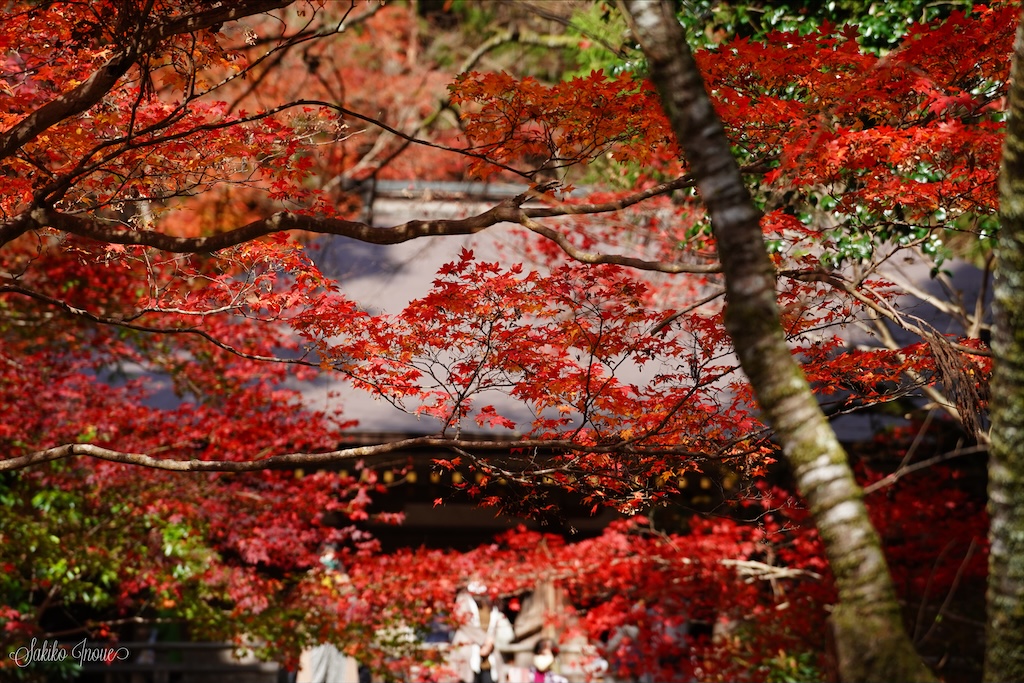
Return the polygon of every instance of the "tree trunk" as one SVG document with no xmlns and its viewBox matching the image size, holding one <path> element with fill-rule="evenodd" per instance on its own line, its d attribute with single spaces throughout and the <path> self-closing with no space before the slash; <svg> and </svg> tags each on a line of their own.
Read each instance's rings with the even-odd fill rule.
<svg viewBox="0 0 1024 683">
<path fill-rule="evenodd" d="M 1014 44 L 1009 99 L 1009 115 L 1000 176 L 1000 230 L 998 239 L 994 299 L 996 326 L 993 342 L 995 365 L 992 383 L 991 420 L 991 441 L 989 459 L 990 552 L 986 641 L 985 681 L 1024 681 L 1024 17 L 1023 13 Z"/>
<path fill-rule="evenodd" d="M 764 244 L 759 215 L 744 184 L 721 123 L 717 118 L 670 2 L 646 0 L 623 0 L 625 12 L 650 64 L 651 75 L 709 212 L 726 281 L 727 300 L 726 326 L 761 409 L 794 472 L 798 488 L 807 501 L 825 547 L 840 596 L 833 617 L 839 672 L 843 681 L 935 681 L 934 677 L 918 656 L 903 627 L 901 612 L 878 536 L 867 515 L 862 494 L 844 452 L 785 341 L 777 307 L 775 272 Z"/>
</svg>

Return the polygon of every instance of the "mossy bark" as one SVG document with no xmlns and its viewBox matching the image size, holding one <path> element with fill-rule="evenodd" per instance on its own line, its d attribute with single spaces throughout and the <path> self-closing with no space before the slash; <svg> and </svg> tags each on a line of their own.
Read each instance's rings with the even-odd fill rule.
<svg viewBox="0 0 1024 683">
<path fill-rule="evenodd" d="M 715 114 L 670 2 L 651 0 L 621 0 L 626 14 L 650 64 L 651 75 L 709 212 L 726 281 L 727 301 L 726 324 L 743 369 L 752 385 L 760 407 L 794 471 L 800 492 L 807 500 L 831 565 L 841 600 L 833 619 L 840 677 L 845 681 L 935 681 L 934 676 L 921 660 L 905 632 L 899 606 L 877 532 L 871 524 L 847 457 L 786 343 L 777 308 L 775 272 L 764 244 L 758 212 L 743 182 L 719 119 Z"/>
<path fill-rule="evenodd" d="M 996 326 L 993 342 L 995 357 L 991 406 L 991 442 L 989 458 L 990 553 L 985 681 L 1024 681 L 1024 27 L 1019 25 L 1013 52 L 1009 112 L 1000 179 L 1000 230 L 998 239 L 994 294 Z"/>
</svg>

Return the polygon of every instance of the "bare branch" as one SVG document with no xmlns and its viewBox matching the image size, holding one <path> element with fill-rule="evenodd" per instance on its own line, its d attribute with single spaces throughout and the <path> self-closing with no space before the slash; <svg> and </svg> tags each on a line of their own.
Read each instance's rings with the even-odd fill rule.
<svg viewBox="0 0 1024 683">
<path fill-rule="evenodd" d="M 578 47 L 579 39 L 569 35 L 546 35 L 527 30 L 511 30 L 507 29 L 492 36 L 473 51 L 460 67 L 459 73 L 468 71 L 473 68 L 485 54 L 505 44 L 516 43 L 556 49 L 573 48 Z"/>
<path fill-rule="evenodd" d="M 563 440 L 526 439 L 514 440 L 472 440 L 435 437 L 416 437 L 364 446 L 356 446 L 320 453 L 294 453 L 272 456 L 256 460 L 212 460 L 160 458 L 144 453 L 118 451 L 91 444 L 67 444 L 1 460 L 0 471 L 13 471 L 74 456 L 88 456 L 96 459 L 163 470 L 187 472 L 242 472 L 322 466 L 388 454 L 407 449 L 500 450 L 539 448 L 552 451 L 565 450 L 584 450 L 590 452 L 615 452 L 622 444 L 594 446 Z M 669 453 L 682 456 L 699 457 L 703 455 L 680 448 L 658 448 L 656 452 L 664 454 Z"/>
<path fill-rule="evenodd" d="M 478 215 L 461 219 L 437 220 L 414 220 L 392 227 L 378 228 L 361 222 L 332 218 L 310 216 L 288 212 L 280 212 L 226 232 L 206 237 L 190 238 L 177 237 L 150 230 L 129 230 L 92 218 L 81 217 L 59 212 L 51 208 L 39 208 L 32 211 L 30 221 L 33 228 L 51 227 L 72 234 L 114 244 L 146 246 L 174 253 L 207 253 L 229 248 L 271 234 L 292 230 L 342 236 L 373 244 L 397 244 L 417 238 L 431 236 L 473 234 L 501 222 L 518 222 L 519 208 L 508 201 Z"/>
<path fill-rule="evenodd" d="M 916 335 L 926 340 L 936 338 L 937 334 L 909 321 L 910 316 L 899 315 L 888 306 L 883 305 L 867 296 L 852 284 L 837 274 L 820 270 L 810 271 L 804 270 L 800 271 L 786 270 L 779 273 L 780 275 L 807 282 L 817 281 L 826 283 L 846 293 L 871 310 L 894 323 L 903 329 Z M 952 349 L 961 353 L 984 357 L 992 357 L 991 350 L 970 347 L 942 338 L 942 342 L 946 344 Z"/>
<path fill-rule="evenodd" d="M 865 495 L 894 484 L 901 478 L 916 471 L 922 470 L 958 457 L 988 452 L 989 448 L 987 444 L 957 449 L 910 465 L 902 466 L 894 472 L 864 488 Z"/>
<path fill-rule="evenodd" d="M 774 580 L 778 579 L 808 577 L 817 580 L 821 580 L 823 576 L 813 571 L 774 565 L 752 560 L 745 560 L 724 558 L 718 561 L 721 565 L 734 567 L 738 575 L 744 578 L 747 583 L 757 580 Z"/>
<path fill-rule="evenodd" d="M 690 264 L 644 260 L 621 255 L 586 252 L 577 248 L 561 233 L 541 225 L 533 218 L 615 212 L 649 198 L 691 184 L 686 176 L 621 199 L 601 203 L 530 207 L 521 206 L 535 193 L 530 192 L 508 199 L 480 214 L 458 219 L 414 220 L 391 227 L 375 227 L 363 222 L 280 212 L 229 231 L 205 237 L 191 238 L 177 237 L 150 230 L 130 230 L 112 222 L 60 212 L 50 207 L 37 208 L 0 227 L 0 236 L 8 241 L 30 229 L 49 227 L 82 237 L 113 244 L 146 246 L 174 253 L 208 253 L 228 248 L 275 233 L 292 230 L 341 236 L 372 244 L 389 245 L 424 237 L 474 234 L 500 223 L 518 223 L 553 241 L 573 258 L 585 263 L 612 263 L 643 270 L 671 273 L 718 273 L 718 264 Z"/>
<path fill-rule="evenodd" d="M 171 311 L 149 309 L 140 311 L 135 315 L 124 318 L 116 318 L 98 315 L 72 305 L 67 302 L 18 285 L 0 285 L 0 293 L 12 293 L 22 295 L 59 308 L 69 314 L 95 323 L 128 329 L 146 333 L 166 335 L 193 335 L 201 338 L 221 349 L 239 357 L 252 361 L 280 363 L 313 367 L 320 367 L 320 363 L 307 360 L 303 358 L 286 358 L 247 353 L 222 341 L 204 330 L 194 327 L 162 327 L 138 324 L 133 321 L 145 313 L 167 313 Z"/>
<path fill-rule="evenodd" d="M 591 264 L 613 264 L 640 270 L 677 274 L 678 273 L 715 273 L 720 272 L 720 267 L 717 263 L 707 264 L 690 264 L 659 261 L 650 261 L 628 256 L 588 252 L 578 248 L 569 241 L 564 234 L 547 227 L 524 215 L 520 219 L 520 223 L 531 231 L 552 241 L 568 255 L 579 262 Z"/>
<path fill-rule="evenodd" d="M 212 8 L 206 11 L 160 23 L 152 29 L 154 43 L 172 36 L 185 33 L 191 33 L 209 28 L 216 25 L 238 20 L 250 16 L 286 7 L 293 4 L 296 0 L 237 0 L 233 2 L 214 3 Z"/>
<path fill-rule="evenodd" d="M 950 397 L 946 396 L 934 386 L 930 382 L 922 373 L 912 368 L 906 368 L 905 373 L 926 396 L 931 399 L 934 407 L 939 408 L 955 421 L 966 428 L 964 419 Z M 892 335 L 886 323 L 888 318 L 882 317 L 876 309 L 871 309 L 876 315 L 874 320 L 876 332 L 884 347 L 891 351 L 897 352 L 901 362 L 905 360 L 905 356 L 902 352 L 902 347 Z M 978 432 L 977 438 L 984 440 L 986 436 Z"/>
</svg>

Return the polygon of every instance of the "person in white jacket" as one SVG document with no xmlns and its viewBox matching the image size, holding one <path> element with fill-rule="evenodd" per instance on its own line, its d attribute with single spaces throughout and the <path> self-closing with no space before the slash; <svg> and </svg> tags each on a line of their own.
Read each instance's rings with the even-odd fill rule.
<svg viewBox="0 0 1024 683">
<path fill-rule="evenodd" d="M 503 681 L 503 660 L 500 650 L 514 639 L 514 630 L 508 619 L 488 596 L 486 586 L 479 582 L 472 582 L 456 598 L 456 614 L 462 623 L 453 638 L 449 662 L 463 683 L 498 683 Z"/>
</svg>

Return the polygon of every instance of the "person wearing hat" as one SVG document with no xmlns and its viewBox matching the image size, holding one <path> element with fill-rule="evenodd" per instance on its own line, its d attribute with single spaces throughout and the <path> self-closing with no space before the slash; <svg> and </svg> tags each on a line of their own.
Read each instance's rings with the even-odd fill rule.
<svg viewBox="0 0 1024 683">
<path fill-rule="evenodd" d="M 463 683 L 497 683 L 503 680 L 502 675 L 503 660 L 500 652 L 514 637 L 514 631 L 508 619 L 492 601 L 485 585 L 478 581 L 472 581 L 456 600 L 456 615 L 461 619 L 461 624 L 452 641 L 452 651 L 449 662 Z"/>
</svg>

